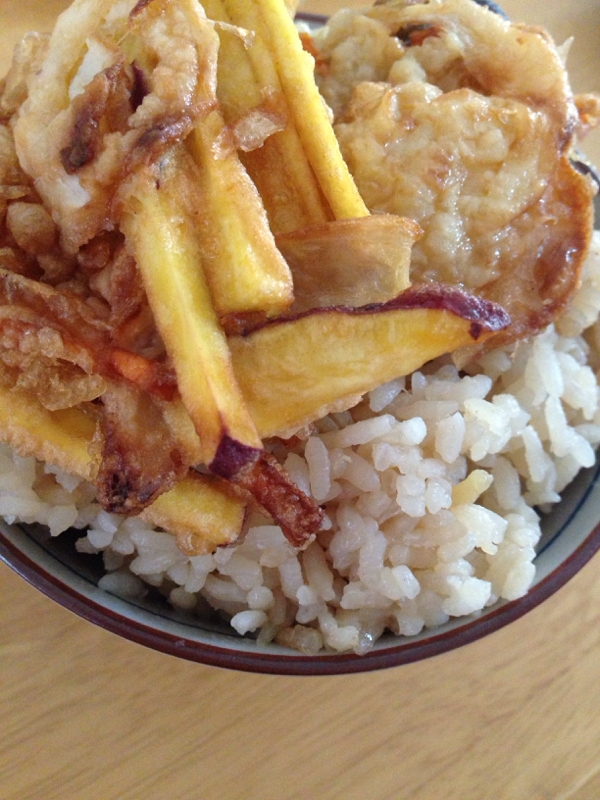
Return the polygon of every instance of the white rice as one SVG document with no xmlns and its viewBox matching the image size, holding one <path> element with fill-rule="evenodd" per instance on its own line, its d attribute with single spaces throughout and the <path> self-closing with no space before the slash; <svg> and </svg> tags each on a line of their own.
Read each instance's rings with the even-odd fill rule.
<svg viewBox="0 0 600 800">
<path fill-rule="evenodd" d="M 380 386 L 349 412 L 334 414 L 318 422 L 310 438 L 285 456 L 283 465 L 299 486 L 326 508 L 326 529 L 304 552 L 295 551 L 271 520 L 256 517 L 242 542 L 207 555 L 188 558 L 176 546 L 175 538 L 134 518 L 123 518 L 99 509 L 92 486 L 54 468 L 16 455 L 6 446 L 0 447 L 0 514 L 10 522 L 43 523 L 54 536 L 71 527 L 87 530 L 76 546 L 81 553 L 103 553 L 106 572 L 99 585 L 108 591 L 127 598 L 143 596 L 148 585 L 158 587 L 172 605 L 193 612 L 201 598 L 228 617 L 238 634 L 256 634 L 260 643 L 274 640 L 309 654 L 319 650 L 367 652 L 385 630 L 408 637 L 455 617 L 472 614 L 502 599 L 513 600 L 526 594 L 535 575 L 535 549 L 540 537 L 539 508 L 547 510 L 582 467 L 592 466 L 600 439 L 600 397 L 594 353 L 587 341 L 598 341 L 597 321 L 600 310 L 600 234 L 596 234 L 585 266 L 582 287 L 565 317 L 534 338 L 488 354 L 466 374 L 459 373 L 448 358 L 433 362 L 412 376 Z"/>
</svg>

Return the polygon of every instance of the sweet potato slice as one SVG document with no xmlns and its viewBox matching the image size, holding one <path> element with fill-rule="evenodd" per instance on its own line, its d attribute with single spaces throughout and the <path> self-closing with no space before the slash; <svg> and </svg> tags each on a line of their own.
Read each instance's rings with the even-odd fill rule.
<svg viewBox="0 0 600 800">
<path fill-rule="evenodd" d="M 295 125 L 310 164 L 336 219 L 366 215 L 368 212 L 342 156 L 326 109 L 314 79 L 314 59 L 304 48 L 293 22 L 280 0 L 243 0 L 224 0 L 228 8 L 237 7 L 241 25 L 244 18 L 251 19 L 253 15 L 246 16 L 246 7 L 256 8 L 255 26 L 256 36 L 264 41 L 273 60 Z"/>
<path fill-rule="evenodd" d="M 247 513 L 246 504 L 231 491 L 227 483 L 215 476 L 190 474 L 179 482 L 169 491 L 159 497 L 139 516 L 147 522 L 160 527 L 176 536 L 179 548 L 189 556 L 212 553 L 216 547 L 231 544 L 236 541 L 244 529 Z"/>
<path fill-rule="evenodd" d="M 216 317 L 202 268 L 201 259 L 192 225 L 151 181 L 143 184 L 130 201 L 130 212 L 124 215 L 123 227 L 133 246 L 155 320 L 173 364 L 181 397 L 200 437 L 203 463 L 208 464 L 213 460 L 223 439 L 239 444 L 245 460 L 256 459 L 262 445 L 237 384 L 231 365 L 227 341 Z"/>
<path fill-rule="evenodd" d="M 322 309 L 270 322 L 246 336 L 230 337 L 229 342 L 235 374 L 261 437 L 290 432 L 322 416 L 348 398 L 347 408 L 362 394 L 389 380 L 412 372 L 431 359 L 486 338 L 509 324 L 510 318 L 500 306 L 467 294 L 458 289 L 436 285 L 425 285 L 411 288 L 389 303 L 363 307 L 359 309 L 343 308 Z"/>
<path fill-rule="evenodd" d="M 244 154 L 243 160 L 263 199 L 274 232 L 288 231 L 337 218 L 362 216 L 368 213 L 342 157 L 329 119 L 314 80 L 314 61 L 304 50 L 293 22 L 284 3 L 258 3 L 235 0 L 209 0 L 204 5 L 209 17 L 231 23 L 253 32 L 254 36 L 247 46 L 228 31 L 220 31 L 221 40 L 217 92 L 227 123 L 231 124 L 260 109 L 268 98 L 277 97 L 288 121 L 284 129 L 269 136 L 261 147 Z"/>
<path fill-rule="evenodd" d="M 344 219 L 276 236 L 277 244 L 292 270 L 295 297 L 291 311 L 295 313 L 321 307 L 337 305 L 354 307 L 391 300 L 410 286 L 409 271 L 412 245 L 421 233 L 421 228 L 409 219 L 384 214 L 350 219 Z"/>
<path fill-rule="evenodd" d="M 269 316 L 280 313 L 290 306 L 293 298 L 293 285 L 290 270 L 275 244 L 261 198 L 233 147 L 227 145 L 225 125 L 220 113 L 215 111 L 197 125 L 188 141 L 189 149 L 198 167 L 197 188 L 201 205 L 196 216 L 200 247 L 202 251 L 204 268 L 216 312 L 220 316 L 234 313 L 263 311 Z"/>
<path fill-rule="evenodd" d="M 332 219 L 332 215 L 306 157 L 301 140 L 290 116 L 278 76 L 264 42 L 253 37 L 250 46 L 232 31 L 223 27 L 218 30 L 220 41 L 217 86 L 217 95 L 226 123 L 234 130 L 262 111 L 266 100 L 279 106 L 279 116 L 283 115 L 283 128 L 270 135 L 260 147 L 243 152 L 240 157 L 260 194 L 266 209 L 271 227 L 274 232 L 293 230 Z M 236 22 L 237 16 L 229 11 L 222 0 L 205 0 L 204 5 L 207 15 L 212 19 L 231 24 Z"/>
<path fill-rule="evenodd" d="M 194 213 L 202 256 L 203 267 L 217 314 L 221 316 L 234 313 L 263 311 L 269 316 L 280 313 L 290 305 L 293 297 L 293 286 L 289 268 L 276 247 L 260 195 L 239 159 L 231 132 L 226 126 L 220 110 L 216 109 L 199 119 L 187 141 L 189 153 L 182 147 L 173 147 L 161 165 L 161 186 L 170 183 L 179 201 L 185 196 L 187 210 Z M 189 14 L 189 25 L 198 40 L 202 38 L 205 19 Z"/>
<path fill-rule="evenodd" d="M 0 439 L 10 445 L 23 457 L 34 456 L 40 460 L 56 466 L 68 473 L 88 480 L 92 479 L 93 463 L 88 450 L 96 430 L 96 420 L 78 407 L 49 411 L 32 395 L 27 392 L 8 387 L 3 381 L 0 385 Z"/>
<path fill-rule="evenodd" d="M 96 420 L 81 409 L 75 407 L 58 411 L 48 411 L 31 394 L 6 387 L 0 382 L 0 438 L 9 444 L 22 456 L 34 456 L 38 459 L 57 466 L 66 472 L 87 480 L 93 479 L 94 467 L 89 451 L 96 429 Z M 246 504 L 228 489 L 226 482 L 212 476 L 190 473 L 157 499 L 141 513 L 142 519 L 177 536 L 179 546 L 191 556 L 211 552 L 218 546 L 231 543 L 236 540 L 243 528 L 246 515 Z"/>
</svg>

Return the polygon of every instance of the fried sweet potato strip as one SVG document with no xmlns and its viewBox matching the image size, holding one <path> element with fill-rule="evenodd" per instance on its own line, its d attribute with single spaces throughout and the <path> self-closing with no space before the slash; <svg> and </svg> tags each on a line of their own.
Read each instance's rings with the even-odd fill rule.
<svg viewBox="0 0 600 800">
<path fill-rule="evenodd" d="M 274 116 L 284 120 L 284 127 L 268 136 L 260 147 L 242 154 L 242 159 L 264 202 L 273 233 L 287 232 L 340 217 L 364 216 L 366 210 L 343 161 L 325 109 L 315 85 L 311 58 L 303 51 L 299 37 L 284 4 L 275 9 L 275 16 L 264 18 L 262 6 L 249 1 L 207 0 L 204 6 L 209 17 L 252 31 L 254 35 L 247 42 L 227 29 L 219 31 L 221 39 L 217 92 L 226 122 L 234 127 L 266 107 L 281 109 Z M 296 102 L 303 102 L 302 110 L 292 107 Z"/>
<path fill-rule="evenodd" d="M 218 66 L 217 95 L 226 123 L 233 128 L 261 111 L 267 99 L 278 106 L 278 130 L 264 140 L 262 146 L 241 154 L 241 158 L 258 190 L 264 203 L 273 232 L 288 231 L 333 219 L 332 215 L 309 164 L 296 128 L 291 120 L 279 78 L 263 41 L 254 36 L 247 42 L 228 28 L 220 28 L 219 33 L 221 45 Z M 221 0 L 204 0 L 204 8 L 211 19 L 248 28 Z"/>
<path fill-rule="evenodd" d="M 202 449 L 201 463 L 211 464 L 224 437 L 236 443 L 246 459 L 255 460 L 263 446 L 236 382 L 231 364 L 228 346 L 214 310 L 203 271 L 201 256 L 191 222 L 153 182 L 145 182 L 131 199 L 131 211 L 123 218 L 123 226 L 134 248 L 155 320 L 173 364 L 181 397 L 200 437 Z"/>
<path fill-rule="evenodd" d="M 263 312 L 268 316 L 277 315 L 289 307 L 293 299 L 293 285 L 290 270 L 275 243 L 261 198 L 235 151 L 220 112 L 214 111 L 198 124 L 187 141 L 187 149 L 175 147 L 161 165 L 160 178 L 162 188 L 171 195 L 174 204 L 182 205 L 194 221 L 204 270 L 218 317 L 245 312 Z"/>
<path fill-rule="evenodd" d="M 362 216 L 368 213 L 365 205 L 342 157 L 331 123 L 315 82 L 314 71 L 314 58 L 305 51 L 292 19 L 286 11 L 285 5 L 277 0 L 223 0 L 231 15 L 236 14 L 234 21 L 240 24 L 252 23 L 251 29 L 255 31 L 256 38 L 264 43 L 277 72 L 288 107 L 310 165 L 315 174 L 320 187 L 336 219 Z"/>
<path fill-rule="evenodd" d="M 204 277 L 202 255 L 190 221 L 173 198 L 153 184 L 147 182 L 136 195 L 131 215 L 124 219 L 124 227 L 134 247 L 157 324 L 174 365 L 182 399 L 200 437 L 201 451 L 199 461 L 208 465 L 214 473 L 234 482 L 251 495 L 282 527 L 287 537 L 297 546 L 304 545 L 321 526 L 323 516 L 317 505 L 294 485 L 273 460 L 262 452 L 262 444 L 236 382 L 225 337 L 218 323 Z M 114 475 L 124 475 L 124 470 L 116 461 Z M 121 432 L 125 437 L 132 424 L 126 424 Z M 132 448 L 125 440 L 124 453 Z M 149 476 L 156 475 L 156 470 L 150 469 Z"/>
<path fill-rule="evenodd" d="M 424 285 L 410 288 L 390 302 L 357 308 L 324 308 L 274 320 L 245 336 L 230 337 L 229 342 L 235 374 L 260 435 L 264 437 L 287 434 L 329 413 L 332 409 L 341 410 L 355 404 L 363 394 L 388 381 L 414 371 L 430 360 L 464 346 L 483 341 L 509 324 L 510 318 L 500 306 L 450 287 Z"/>
</svg>

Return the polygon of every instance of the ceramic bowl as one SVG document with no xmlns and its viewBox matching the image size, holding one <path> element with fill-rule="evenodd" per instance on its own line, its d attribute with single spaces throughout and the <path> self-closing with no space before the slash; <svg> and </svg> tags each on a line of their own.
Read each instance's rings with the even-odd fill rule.
<svg viewBox="0 0 600 800">
<path fill-rule="evenodd" d="M 310 675 L 354 673 L 398 666 L 444 653 L 481 638 L 518 619 L 558 590 L 589 561 L 600 547 L 600 468 L 599 464 L 580 473 L 564 493 L 562 500 L 543 521 L 543 533 L 536 559 L 536 578 L 528 594 L 517 601 L 499 603 L 467 618 L 458 619 L 408 639 L 385 634 L 366 655 L 336 654 L 303 655 L 274 644 L 260 645 L 252 638 L 239 636 L 216 614 L 201 616 L 173 609 L 159 593 L 151 590 L 143 601 L 127 601 L 102 591 L 97 584 L 103 573 L 102 557 L 77 553 L 74 542 L 82 533 L 74 531 L 52 539 L 48 531 L 40 526 L 10 525 L 0 521 L 0 558 L 40 591 L 83 618 L 125 638 L 162 652 L 204 664 L 259 673 Z M 319 22 L 318 16 L 306 15 L 309 22 Z"/>
</svg>

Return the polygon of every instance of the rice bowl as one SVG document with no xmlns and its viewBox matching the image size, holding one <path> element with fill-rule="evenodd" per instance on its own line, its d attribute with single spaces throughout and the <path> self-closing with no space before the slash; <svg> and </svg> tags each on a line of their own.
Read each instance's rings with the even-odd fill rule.
<svg viewBox="0 0 600 800">
<path fill-rule="evenodd" d="M 542 601 L 577 571 L 600 546 L 596 515 L 598 466 L 589 464 L 589 449 L 579 444 L 584 468 L 572 483 L 569 474 L 554 479 L 569 483 L 560 501 L 540 522 L 530 506 L 523 506 L 518 514 L 512 511 L 513 542 L 506 535 L 506 523 L 495 513 L 475 503 L 460 506 L 463 521 L 475 514 L 480 542 L 465 541 L 466 522 L 459 528 L 446 517 L 441 532 L 421 530 L 417 567 L 405 557 L 392 587 L 405 601 L 420 594 L 414 573 L 422 586 L 428 551 L 422 546 L 424 536 L 433 536 L 433 549 L 445 548 L 451 578 L 437 595 L 431 590 L 422 616 L 396 616 L 406 641 L 401 643 L 391 634 L 380 635 L 389 624 L 390 608 L 401 604 L 384 595 L 371 594 L 372 631 L 362 627 L 366 643 L 360 649 L 359 628 L 344 619 L 346 630 L 326 641 L 328 653 L 322 651 L 323 641 L 314 642 L 314 629 L 308 628 L 300 606 L 301 631 L 308 630 L 307 640 L 293 643 L 300 652 L 291 656 L 284 636 L 278 645 L 265 636 L 245 637 L 237 647 L 235 634 L 215 610 L 219 605 L 238 626 L 237 634 L 246 634 L 258 619 L 260 629 L 268 621 L 267 614 L 252 614 L 262 609 L 238 608 L 241 583 L 247 595 L 272 602 L 272 588 L 265 593 L 255 577 L 261 570 L 248 559 L 249 548 L 258 546 L 276 566 L 296 558 L 278 530 L 264 525 L 249 529 L 243 544 L 227 549 L 221 572 L 219 563 L 206 564 L 207 557 L 197 557 L 205 578 L 210 570 L 219 582 L 220 598 L 213 589 L 206 604 L 180 585 L 198 578 L 201 569 L 186 566 L 172 538 L 138 522 L 120 520 L 89 504 L 94 491 L 87 487 L 80 511 L 64 502 L 58 509 L 37 496 L 38 508 L 29 512 L 45 525 L 32 525 L 25 540 L 20 526 L 4 528 L 3 557 L 38 587 L 76 612 L 132 639 L 190 659 L 242 669 L 304 674 L 368 670 L 412 661 L 457 647 L 508 623 Z M 370 403 L 383 406 L 374 431 L 367 431 L 372 422 L 360 419 L 343 428 L 326 431 L 322 437 L 331 444 L 346 444 L 350 453 L 362 446 L 355 443 L 371 436 L 379 446 L 376 459 L 394 462 L 400 456 L 415 460 L 414 452 L 392 452 L 383 440 L 395 423 L 405 447 L 424 442 L 427 428 L 422 418 L 397 409 L 397 415 L 409 419 L 391 422 L 389 399 L 409 394 L 396 385 L 375 392 Z M 35 480 L 35 460 L 18 458 L 5 449 L 2 455 L 4 516 L 18 509 L 21 518 L 28 516 L 23 504 L 35 497 L 26 483 Z M 416 401 L 425 417 L 439 411 L 439 402 L 451 403 L 449 392 L 462 382 L 453 366 L 445 363 L 428 367 L 429 376 L 421 375 L 422 386 L 408 404 Z M 304 600 L 308 617 L 319 579 L 326 597 L 334 579 L 317 555 L 317 563 L 306 570 L 312 579 L 286 590 Z M 550 347 L 564 353 L 574 349 L 574 337 L 561 337 L 550 329 L 538 338 L 537 348 Z M 364 570 L 374 544 L 371 536 L 364 553 L 345 551 L 334 543 L 335 558 L 354 561 L 358 581 L 358 569 Z M 476 409 L 490 385 L 491 378 L 471 376 L 472 389 L 462 392 L 462 402 L 472 400 Z M 455 462 L 462 445 L 438 434 L 436 448 L 451 459 L 451 469 L 465 473 Z M 548 504 L 557 485 L 532 480 L 531 504 Z M 424 465 L 438 481 L 427 502 L 435 505 L 452 503 L 439 488 L 440 470 L 431 458 Z M 482 557 L 486 550 L 498 551 L 498 545 L 508 539 L 508 569 L 500 563 L 499 578 L 489 572 L 495 568 L 494 552 Z M 494 502 L 509 503 L 511 495 L 510 468 L 502 462 L 501 468 L 509 476 Z M 585 298 L 599 296 L 597 285 L 600 271 L 584 280 Z M 310 480 L 308 464 L 299 457 L 293 460 L 298 480 Z M 580 310 L 560 323 L 571 332 L 583 323 Z M 78 480 L 57 473 L 63 491 L 77 491 Z M 123 571 L 123 550 L 133 550 L 139 564 Z M 588 416 L 597 415 L 597 385 L 587 402 Z M 431 396 L 444 397 L 425 408 L 421 396 L 428 384 Z M 84 537 L 74 531 L 51 536 L 74 524 L 89 529 Z M 244 555 L 238 574 L 227 565 L 237 554 Z M 426 503 L 424 491 L 420 497 L 406 493 L 405 503 Z M 301 570 L 289 564 L 283 578 L 291 581 Z M 442 408 L 444 420 L 452 419 L 457 412 L 453 405 Z M 580 431 L 597 435 L 596 424 L 589 420 Z M 475 568 L 464 570 L 465 556 L 480 566 L 479 576 Z M 481 428 L 471 439 L 471 447 L 481 445 Z M 359 537 L 361 532 L 346 525 L 345 536 Z M 23 475 L 24 490 L 16 491 L 15 476 Z M 489 455 L 484 445 L 476 455 L 483 462 Z M 371 481 L 373 469 L 367 469 L 361 480 Z M 487 410 L 492 412 L 488 437 L 495 421 L 492 403 Z M 515 438 L 523 442 L 522 419 Z M 423 517 L 410 517 L 413 530 Z M 530 458 L 535 478 L 541 470 Z M 445 563 L 437 557 L 432 574 L 437 581 L 435 566 Z M 502 390 L 500 406 L 507 402 L 507 392 Z M 520 379 L 529 361 L 523 358 Z M 422 458 L 411 474 L 416 478 Z M 486 446 L 495 450 L 492 437 Z M 454 588 L 467 583 L 464 592 Z M 361 530 L 370 523 L 360 520 Z M 38 478 L 44 467 L 37 465 Z M 497 437 L 509 433 L 496 430 Z M 226 592 L 228 581 L 234 591 Z M 542 363 L 548 365 L 548 352 Z M 389 577 L 385 589 L 390 593 Z M 469 425 L 476 424 L 472 414 Z"/>
<path fill-rule="evenodd" d="M 137 641 L 196 661 L 250 670 L 303 674 L 366 670 L 413 661 L 471 641 L 525 613 L 566 581 L 600 546 L 593 509 L 596 498 L 595 448 L 600 441 L 599 393 L 592 353 L 600 304 L 600 240 L 595 238 L 584 268 L 583 285 L 566 316 L 529 339 L 488 353 L 461 373 L 448 357 L 429 363 L 418 372 L 375 389 L 350 409 L 326 415 L 306 435 L 266 444 L 298 487 L 326 510 L 324 530 L 305 550 L 295 551 L 270 519 L 255 514 L 241 543 L 207 554 L 186 556 L 171 536 L 136 518 L 123 518 L 99 509 L 92 485 L 4 448 L 0 454 L 0 512 L 9 524 L 3 528 L 2 556 L 43 591 L 84 616 Z M 24 540 L 19 528 L 24 522 L 29 534 Z"/>
</svg>

